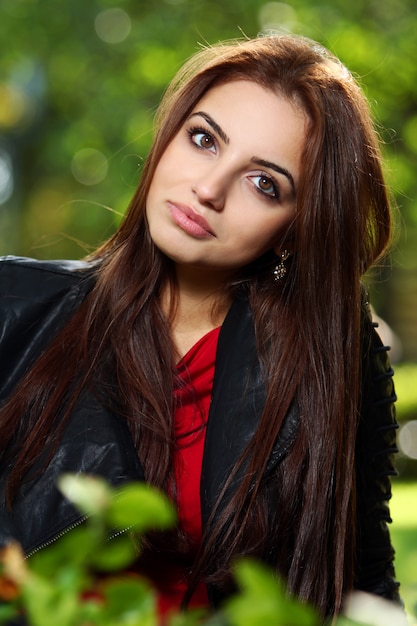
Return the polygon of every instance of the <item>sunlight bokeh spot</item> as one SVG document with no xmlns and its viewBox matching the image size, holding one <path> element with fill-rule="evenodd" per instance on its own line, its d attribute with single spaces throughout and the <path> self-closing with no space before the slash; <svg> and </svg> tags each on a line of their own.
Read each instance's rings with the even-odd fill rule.
<svg viewBox="0 0 417 626">
<path fill-rule="evenodd" d="M 104 154 L 98 150 L 89 148 L 85 148 L 77 152 L 72 159 L 71 168 L 72 173 L 75 179 L 84 185 L 94 185 L 99 183 L 104 180 L 108 172 L 108 161 Z"/>
<path fill-rule="evenodd" d="M 403 453 L 409 457 L 413 459 L 417 459 L 417 420 L 413 420 L 405 423 L 401 428 L 398 439 L 400 447 Z"/>
<path fill-rule="evenodd" d="M 131 20 L 128 14 L 124 10 L 117 8 L 111 8 L 102 11 L 96 16 L 95 23 L 95 28 L 97 36 L 106 43 L 113 44 L 119 43 L 125 40 L 131 32 Z"/>
<path fill-rule="evenodd" d="M 259 23 L 263 32 L 274 31 L 281 31 L 292 32 L 294 29 L 297 22 L 297 14 L 293 7 L 288 4 L 280 2 L 269 2 L 261 7 L 259 14 Z"/>
</svg>

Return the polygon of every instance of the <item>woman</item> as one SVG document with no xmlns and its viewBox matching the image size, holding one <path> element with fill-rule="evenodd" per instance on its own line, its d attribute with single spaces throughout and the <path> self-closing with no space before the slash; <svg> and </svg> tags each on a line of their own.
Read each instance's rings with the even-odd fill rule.
<svg viewBox="0 0 417 626">
<path fill-rule="evenodd" d="M 0 526 L 3 543 L 14 535 L 31 554 L 78 521 L 78 515 L 56 490 L 46 490 L 62 471 L 94 472 L 116 484 L 128 480 L 144 480 L 166 491 L 178 506 L 180 524 L 174 535 L 149 537 L 137 567 L 155 579 L 164 607 L 181 603 L 218 605 L 233 588 L 229 566 L 238 555 L 257 555 L 284 576 L 292 593 L 313 604 L 324 614 L 338 613 L 345 593 L 356 587 L 393 599 L 398 599 L 388 530 L 391 460 L 395 448 L 392 375 L 384 349 L 368 316 L 361 277 L 386 251 L 391 235 L 391 214 L 381 167 L 377 140 L 364 96 L 346 69 L 316 43 L 290 36 L 270 36 L 204 49 L 186 64 L 168 89 L 158 113 L 156 135 L 136 193 L 120 229 L 85 263 L 56 263 L 6 258 L 0 266 L 2 291 L 1 432 L 5 502 Z"/>
</svg>

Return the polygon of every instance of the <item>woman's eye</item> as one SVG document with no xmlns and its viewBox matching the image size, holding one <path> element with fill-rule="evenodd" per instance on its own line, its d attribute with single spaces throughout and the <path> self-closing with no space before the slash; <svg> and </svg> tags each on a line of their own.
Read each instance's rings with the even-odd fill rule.
<svg viewBox="0 0 417 626">
<path fill-rule="evenodd" d="M 214 139 L 211 134 L 206 132 L 202 130 L 191 130 L 190 135 L 192 142 L 200 148 L 207 150 L 214 151 L 215 149 L 215 143 Z"/>
<path fill-rule="evenodd" d="M 250 177 L 255 185 L 256 189 L 261 193 L 271 198 L 275 199 L 279 199 L 279 193 L 278 188 L 276 184 L 273 179 L 268 176 L 264 175 L 258 175 Z"/>
</svg>

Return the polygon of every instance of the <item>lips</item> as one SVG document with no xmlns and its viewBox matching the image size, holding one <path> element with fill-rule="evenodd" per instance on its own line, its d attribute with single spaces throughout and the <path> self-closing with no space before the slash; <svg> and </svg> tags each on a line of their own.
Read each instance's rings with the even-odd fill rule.
<svg viewBox="0 0 417 626">
<path fill-rule="evenodd" d="M 201 239 L 214 237 L 215 236 L 209 224 L 205 218 L 196 212 L 189 206 L 175 203 L 168 201 L 168 208 L 172 218 L 175 223 L 186 232 L 192 236 Z"/>
</svg>

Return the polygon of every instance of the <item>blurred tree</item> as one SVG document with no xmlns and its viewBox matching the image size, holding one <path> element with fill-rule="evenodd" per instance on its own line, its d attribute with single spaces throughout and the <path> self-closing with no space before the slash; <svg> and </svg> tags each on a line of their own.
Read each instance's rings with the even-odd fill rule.
<svg viewBox="0 0 417 626">
<path fill-rule="evenodd" d="M 351 0 L 294 0 L 289 3 L 255 0 L 89 0 L 1 0 L 0 38 L 2 50 L 0 57 L 0 252 L 44 257 L 80 257 L 106 237 L 115 227 L 133 192 L 151 139 L 153 113 L 165 86 L 181 63 L 201 45 L 275 29 L 301 33 L 321 42 L 335 52 L 361 80 L 380 124 L 388 173 L 400 209 L 401 235 L 393 258 L 392 279 L 388 283 L 386 269 L 373 295 L 378 309 L 394 327 L 404 344 L 404 356 L 417 359 L 417 254 L 417 185 L 415 173 L 417 162 L 417 17 L 413 0 Z"/>
</svg>

